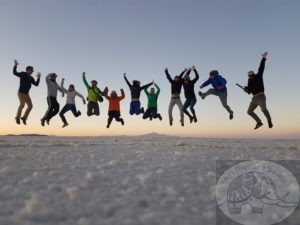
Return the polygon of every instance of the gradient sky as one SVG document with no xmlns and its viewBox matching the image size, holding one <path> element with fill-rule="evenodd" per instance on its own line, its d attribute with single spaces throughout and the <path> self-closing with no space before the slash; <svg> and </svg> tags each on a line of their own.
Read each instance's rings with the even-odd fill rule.
<svg viewBox="0 0 300 225">
<path fill-rule="evenodd" d="M 54 135 L 132 135 L 153 132 L 186 136 L 217 137 L 246 137 L 255 138 L 259 137 L 282 138 L 300 138 L 300 107 L 299 102 L 300 64 L 300 31 L 299 27 L 300 15 L 300 1 L 262 0 L 191 1 L 187 0 L 112 0 L 108 1 L 96 0 L 0 0 L 0 72 L 2 79 L 0 86 L 0 134 L 36 133 Z M 121 113 L 125 121 L 125 127 L 113 122 L 110 129 L 106 129 L 108 105 L 107 100 L 100 105 L 101 116 L 88 118 L 85 114 L 76 120 L 70 113 L 65 114 L 69 122 L 69 127 L 61 129 L 62 123 L 58 115 L 51 122 L 51 126 L 41 127 L 40 120 L 47 108 L 45 76 L 51 72 L 57 72 L 59 83 L 64 76 L 66 85 L 73 83 L 78 91 L 86 96 L 86 91 L 80 76 L 85 70 L 88 80 L 96 79 L 101 89 L 108 85 L 110 90 L 124 88 L 126 97 L 121 103 Z M 190 125 L 187 120 L 184 128 L 180 127 L 178 109 L 174 107 L 174 127 L 169 127 L 167 112 L 170 96 L 170 86 L 164 74 L 164 67 L 168 67 L 171 75 L 179 74 L 186 67 L 196 65 L 201 78 L 197 84 L 195 90 L 207 79 L 210 70 L 217 69 L 228 81 L 228 102 L 235 113 L 234 121 L 229 121 L 227 113 L 216 96 L 209 96 L 204 101 L 199 98 L 195 108 L 198 116 L 198 123 Z M 260 53 L 266 50 L 270 51 L 265 70 L 265 83 L 267 102 L 275 127 L 270 131 L 260 109 L 256 111 L 266 125 L 256 131 L 253 130 L 255 123 L 246 113 L 251 97 L 235 86 L 236 82 L 246 85 L 248 69 L 257 71 L 260 60 Z M 161 93 L 158 100 L 159 110 L 163 117 L 163 121 L 145 121 L 139 116 L 129 116 L 130 93 L 122 75 L 126 71 L 130 80 L 139 79 L 143 84 L 154 79 L 161 88 Z M 30 92 L 34 106 L 26 127 L 16 125 L 14 119 L 19 102 L 17 96 L 19 79 L 12 75 L 13 61 L 14 57 L 20 61 L 19 71 L 24 70 L 27 65 L 31 65 L 43 74 L 39 88 L 33 86 Z M 78 97 L 77 108 L 86 113 L 86 108 Z M 66 99 L 59 96 L 58 100 L 62 108 Z M 146 98 L 143 93 L 141 99 L 142 105 L 146 106 Z"/>
</svg>

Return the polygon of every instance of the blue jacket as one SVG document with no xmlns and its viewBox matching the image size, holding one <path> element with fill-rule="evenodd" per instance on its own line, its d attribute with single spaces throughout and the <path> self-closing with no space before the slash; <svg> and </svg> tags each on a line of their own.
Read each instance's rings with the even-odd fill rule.
<svg viewBox="0 0 300 225">
<path fill-rule="evenodd" d="M 208 80 L 204 82 L 201 86 L 205 87 L 206 86 L 210 84 L 213 86 L 216 91 L 225 93 L 227 92 L 226 83 L 227 83 L 226 79 L 225 79 L 220 75 L 216 75 L 214 79 L 209 78 Z M 219 86 L 223 86 L 225 87 L 221 90 L 218 90 L 217 87 Z"/>
</svg>

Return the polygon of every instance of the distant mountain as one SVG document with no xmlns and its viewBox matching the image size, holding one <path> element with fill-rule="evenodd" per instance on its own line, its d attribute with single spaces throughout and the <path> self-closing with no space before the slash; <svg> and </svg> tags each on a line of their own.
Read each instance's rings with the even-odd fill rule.
<svg viewBox="0 0 300 225">
<path fill-rule="evenodd" d="M 157 132 L 154 132 L 146 134 L 142 135 L 137 136 L 139 137 L 144 138 L 176 138 L 176 136 L 172 136 L 163 134 L 155 133 Z"/>
<path fill-rule="evenodd" d="M 48 136 L 48 135 L 34 134 L 21 134 L 17 135 L 13 134 L 9 134 L 6 136 L 31 136 L 29 137 L 36 136 Z"/>
</svg>

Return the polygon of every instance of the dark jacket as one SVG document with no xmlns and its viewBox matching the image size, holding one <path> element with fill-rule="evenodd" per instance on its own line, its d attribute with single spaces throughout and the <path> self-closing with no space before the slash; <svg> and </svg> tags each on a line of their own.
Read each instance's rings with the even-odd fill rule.
<svg viewBox="0 0 300 225">
<path fill-rule="evenodd" d="M 222 75 L 218 75 L 213 79 L 209 78 L 208 80 L 204 82 L 201 86 L 205 87 L 206 86 L 210 84 L 214 87 L 214 89 L 218 92 L 226 93 L 227 92 L 226 83 L 227 83 L 226 79 L 221 76 Z M 220 90 L 217 89 L 218 86 L 224 86 L 224 88 Z"/>
<path fill-rule="evenodd" d="M 257 94 L 261 92 L 264 92 L 264 87 L 263 76 L 265 65 L 266 58 L 262 58 L 260 64 L 258 71 L 258 73 L 251 78 L 253 79 L 248 79 L 248 86 L 245 87 L 245 91 L 249 94 L 253 94 L 253 95 Z"/>
<path fill-rule="evenodd" d="M 24 94 L 28 94 L 32 84 L 36 86 L 38 86 L 40 81 L 40 78 L 39 78 L 35 81 L 33 77 L 29 75 L 25 72 L 17 72 L 17 66 L 14 66 L 13 69 L 13 74 L 18 77 L 20 78 L 20 84 L 18 92 L 19 90 L 19 92 Z"/>
<path fill-rule="evenodd" d="M 166 73 L 167 78 L 171 84 L 171 93 L 174 94 L 180 94 L 181 92 L 182 85 L 183 81 L 182 76 L 184 75 L 185 71 L 185 70 L 178 76 L 180 77 L 178 82 L 177 82 L 171 78 L 170 74 L 169 74 L 168 70 L 165 70 L 165 75 Z"/>
<path fill-rule="evenodd" d="M 126 75 L 124 78 L 130 89 L 131 93 L 131 99 L 138 99 L 140 98 L 140 94 L 142 90 L 151 86 L 152 84 L 152 82 L 148 84 L 141 87 L 140 86 L 136 86 L 131 84 L 130 83 L 126 77 Z"/>
<path fill-rule="evenodd" d="M 194 70 L 195 74 L 195 78 L 193 80 L 189 80 L 188 83 L 185 83 L 183 80 L 183 84 L 184 90 L 185 98 L 190 99 L 195 99 L 196 97 L 194 90 L 194 86 L 198 79 L 199 79 L 199 75 L 197 71 L 195 70 L 197 69 Z M 187 73 L 187 75 L 189 75 L 191 71 L 189 70 Z"/>
</svg>

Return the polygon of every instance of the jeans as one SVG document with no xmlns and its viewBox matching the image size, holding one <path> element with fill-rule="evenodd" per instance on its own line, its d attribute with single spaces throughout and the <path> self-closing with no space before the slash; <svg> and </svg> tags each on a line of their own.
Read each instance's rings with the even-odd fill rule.
<svg viewBox="0 0 300 225">
<path fill-rule="evenodd" d="M 138 115 L 142 113 L 143 113 L 143 111 L 140 106 L 140 101 L 131 101 L 130 106 L 130 112 L 129 110 L 130 115 L 134 115 L 134 114 Z"/>
<path fill-rule="evenodd" d="M 187 99 L 186 100 L 183 106 L 183 112 L 190 117 L 195 117 L 196 117 L 196 116 L 195 112 L 194 107 L 197 101 L 197 99 L 196 98 L 190 99 L 191 98 Z M 188 113 L 187 109 L 189 106 L 191 111 L 193 115 L 194 116 L 191 116 L 189 112 Z"/>
<path fill-rule="evenodd" d="M 77 117 L 81 115 L 82 114 L 78 111 L 77 110 L 75 104 L 66 104 L 63 108 L 59 114 L 61 118 L 64 123 L 67 123 L 66 119 L 64 115 L 67 112 L 71 110 L 74 116 Z"/>
<path fill-rule="evenodd" d="M 47 120 L 50 121 L 52 117 L 54 117 L 59 111 L 59 107 L 60 107 L 58 102 L 57 101 L 56 97 L 48 97 L 50 96 L 47 97 L 48 109 L 44 117 L 43 116 L 43 120 Z"/>
</svg>

